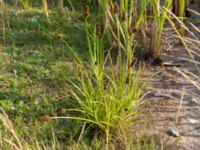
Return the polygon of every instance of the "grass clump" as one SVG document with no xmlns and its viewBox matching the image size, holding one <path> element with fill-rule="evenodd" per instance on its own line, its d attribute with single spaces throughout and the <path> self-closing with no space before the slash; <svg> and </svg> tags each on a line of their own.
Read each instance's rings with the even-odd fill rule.
<svg viewBox="0 0 200 150">
<path fill-rule="evenodd" d="M 142 86 L 140 84 L 140 79 L 139 77 L 140 71 L 135 68 L 128 65 L 128 55 L 126 55 L 124 60 L 121 54 L 118 55 L 118 62 L 115 68 L 110 68 L 111 72 L 106 71 L 106 61 L 104 51 L 104 36 L 98 34 L 97 29 L 93 29 L 95 30 L 90 33 L 89 31 L 87 36 L 88 42 L 89 53 L 90 59 L 90 63 L 84 63 L 75 53 L 77 60 L 77 67 L 79 74 L 78 83 L 70 81 L 73 86 L 71 90 L 71 93 L 74 99 L 78 102 L 78 106 L 74 111 L 79 112 L 77 116 L 53 117 L 55 119 L 69 119 L 80 120 L 86 123 L 88 132 L 94 132 L 93 134 L 101 135 L 106 138 L 106 146 L 108 150 L 109 148 L 108 143 L 119 140 L 124 144 L 129 140 L 128 134 L 133 128 L 135 116 L 139 113 L 139 107 L 141 103 L 142 90 Z"/>
<path fill-rule="evenodd" d="M 122 0 L 113 2 L 112 0 L 108 1 L 104 1 L 99 2 L 100 9 L 105 21 L 104 22 L 106 29 L 114 38 L 112 39 L 116 40 L 120 48 L 123 48 L 123 51 L 128 51 L 130 61 L 132 61 L 134 52 L 133 52 L 137 46 L 140 48 L 139 52 L 142 57 L 146 59 L 151 58 L 155 59 L 160 56 L 160 51 L 162 47 L 162 42 L 161 38 L 162 32 L 166 19 L 169 18 L 167 13 L 170 9 L 172 2 L 171 0 L 165 0 L 162 7 L 159 0 L 149 1 L 151 0 L 128 0 L 130 1 Z M 134 48 L 129 46 L 131 46 L 132 44 Z"/>
</svg>

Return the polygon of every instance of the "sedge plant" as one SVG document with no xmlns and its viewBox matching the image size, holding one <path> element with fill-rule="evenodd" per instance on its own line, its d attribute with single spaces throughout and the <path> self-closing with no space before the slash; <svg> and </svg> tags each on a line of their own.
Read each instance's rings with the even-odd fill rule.
<svg viewBox="0 0 200 150">
<path fill-rule="evenodd" d="M 152 14 L 150 15 L 153 15 L 149 17 L 153 18 L 149 21 L 151 21 L 150 36 L 150 45 L 149 51 L 150 49 L 150 54 L 152 54 L 152 57 L 155 58 L 159 57 L 160 53 L 160 50 L 162 45 L 161 38 L 163 29 L 165 22 L 168 17 L 168 15 L 167 13 L 171 6 L 172 2 L 171 0 L 166 0 L 164 1 L 164 5 L 165 9 L 163 11 L 161 8 L 160 1 L 158 0 L 153 0 L 150 4 Z"/>
<path fill-rule="evenodd" d="M 111 0 L 109 1 L 101 1 L 99 4 L 103 14 L 106 21 L 105 21 L 107 26 L 111 32 L 113 39 L 117 41 L 119 48 L 123 49 L 128 54 L 129 60 L 129 65 L 132 61 L 134 52 L 136 46 L 140 46 L 144 57 L 148 56 L 154 58 L 159 57 L 162 44 L 161 39 L 162 32 L 166 19 L 169 17 L 167 12 L 170 8 L 172 4 L 171 0 L 164 0 L 164 7 L 167 9 L 161 9 L 161 5 L 159 0 L 119 0 L 119 2 Z M 129 47 L 132 46 L 132 48 Z"/>
<path fill-rule="evenodd" d="M 21 3 L 24 8 L 25 9 L 29 9 L 30 7 L 30 1 L 28 0 L 20 0 Z"/>
<path fill-rule="evenodd" d="M 184 20 L 184 18 L 187 10 L 186 9 L 188 1 L 189 0 L 174 0 L 173 4 L 174 12 L 177 17 L 179 17 L 179 19 L 182 23 Z M 178 30 L 181 35 L 184 35 L 184 29 L 182 25 L 183 24 L 178 23 Z"/>
<path fill-rule="evenodd" d="M 54 117 L 54 119 L 68 119 L 81 120 L 87 123 L 91 127 L 95 128 L 98 132 L 103 134 L 106 139 L 106 148 L 109 149 L 108 143 L 115 140 L 119 137 L 123 138 L 123 142 L 127 142 L 127 130 L 134 126 L 134 118 L 139 112 L 139 106 L 141 103 L 141 99 L 143 86 L 140 83 L 140 72 L 133 67 L 132 68 L 132 72 L 131 76 L 129 71 L 130 66 L 126 65 L 127 59 L 122 59 L 122 55 L 119 53 L 117 66 L 115 67 L 118 69 L 110 68 L 110 71 L 106 71 L 106 60 L 104 52 L 104 34 L 99 35 L 96 28 L 92 32 L 87 31 L 87 36 L 89 52 L 90 59 L 89 63 L 85 63 L 75 54 L 77 57 L 77 67 L 79 71 L 79 82 L 77 83 L 70 81 L 73 86 L 71 89 L 71 93 L 74 99 L 78 102 L 79 106 L 74 110 L 80 113 L 78 116 L 74 116 Z"/>
</svg>

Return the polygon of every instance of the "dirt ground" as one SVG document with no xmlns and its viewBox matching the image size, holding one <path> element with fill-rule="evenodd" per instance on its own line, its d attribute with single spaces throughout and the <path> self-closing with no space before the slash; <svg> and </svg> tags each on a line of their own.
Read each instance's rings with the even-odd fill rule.
<svg viewBox="0 0 200 150">
<path fill-rule="evenodd" d="M 145 76 L 153 76 L 150 80 L 148 85 L 147 92 L 148 93 L 146 97 L 148 105 L 148 112 L 150 113 L 152 125 L 151 134 L 158 134 L 162 143 L 161 143 L 165 148 L 163 149 L 174 150 L 200 150 L 200 71 L 199 73 L 200 65 L 200 48 L 198 44 L 197 48 L 189 47 L 197 53 L 192 60 L 188 52 L 182 44 L 178 40 L 174 40 L 173 36 L 173 32 L 168 31 L 165 40 L 166 44 L 163 49 L 161 58 L 162 58 L 165 65 L 162 67 L 154 67 L 150 66 L 146 68 Z M 176 131 L 180 136 L 176 137 L 170 134 L 170 130 Z M 200 39 L 200 32 L 195 35 Z M 200 27 L 197 23 L 197 27 Z"/>
</svg>

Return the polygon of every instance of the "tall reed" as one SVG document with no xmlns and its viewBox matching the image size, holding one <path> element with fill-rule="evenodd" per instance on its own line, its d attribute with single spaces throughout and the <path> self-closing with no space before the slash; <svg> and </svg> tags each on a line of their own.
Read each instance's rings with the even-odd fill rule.
<svg viewBox="0 0 200 150">
<path fill-rule="evenodd" d="M 108 1 L 101 1 L 99 4 L 103 14 L 106 19 L 106 24 L 109 28 L 115 40 L 117 40 L 119 45 L 123 50 L 127 51 L 130 63 L 133 58 L 134 48 L 132 47 L 141 46 L 144 52 L 154 58 L 159 57 L 162 44 L 161 39 L 162 30 L 165 23 L 167 17 L 169 17 L 167 11 L 170 9 L 172 2 L 171 0 L 165 0 L 164 3 L 165 10 L 161 9 L 160 0 L 119 0 L 119 2 L 110 0 Z"/>
</svg>

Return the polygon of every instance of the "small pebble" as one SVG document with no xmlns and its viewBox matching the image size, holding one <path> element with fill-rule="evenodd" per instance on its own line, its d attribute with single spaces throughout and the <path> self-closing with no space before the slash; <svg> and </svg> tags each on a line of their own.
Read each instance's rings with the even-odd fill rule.
<svg viewBox="0 0 200 150">
<path fill-rule="evenodd" d="M 168 135 L 175 137 L 179 137 L 180 136 L 179 132 L 175 129 L 171 128 L 167 131 Z"/>
</svg>

